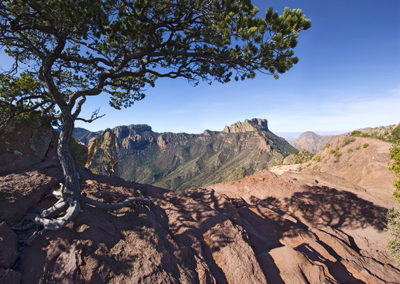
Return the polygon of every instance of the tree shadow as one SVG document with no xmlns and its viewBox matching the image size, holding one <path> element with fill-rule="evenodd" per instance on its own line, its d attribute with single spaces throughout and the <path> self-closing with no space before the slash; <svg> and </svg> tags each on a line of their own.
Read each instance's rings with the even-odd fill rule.
<svg viewBox="0 0 400 284">
<path fill-rule="evenodd" d="M 340 228 L 363 228 L 371 226 L 378 230 L 384 230 L 386 227 L 385 219 L 386 220 L 387 209 L 376 205 L 370 202 L 360 198 L 355 194 L 347 191 L 339 191 L 333 188 L 322 186 L 307 187 L 306 191 L 294 193 L 291 198 L 286 199 L 286 207 L 293 212 L 301 214 L 301 217 L 314 226 L 330 226 L 335 229 Z"/>
</svg>

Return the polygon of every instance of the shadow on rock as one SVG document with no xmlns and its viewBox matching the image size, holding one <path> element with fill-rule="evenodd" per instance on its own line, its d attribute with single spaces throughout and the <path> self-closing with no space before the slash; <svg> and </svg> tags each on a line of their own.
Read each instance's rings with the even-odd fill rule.
<svg viewBox="0 0 400 284">
<path fill-rule="evenodd" d="M 300 214 L 301 217 L 314 226 L 326 225 L 335 228 L 343 228 L 348 227 L 354 229 L 359 228 L 363 228 L 371 226 L 381 231 L 385 229 L 385 224 L 387 209 L 373 204 L 373 203 L 360 198 L 355 194 L 349 192 L 336 190 L 336 189 L 324 186 L 313 186 L 302 192 L 295 192 L 291 198 L 286 199 L 286 206 L 297 215 Z"/>
</svg>

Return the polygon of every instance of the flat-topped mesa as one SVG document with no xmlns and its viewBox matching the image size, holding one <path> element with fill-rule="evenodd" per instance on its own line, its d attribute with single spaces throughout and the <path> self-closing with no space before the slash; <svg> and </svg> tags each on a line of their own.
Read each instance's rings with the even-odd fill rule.
<svg viewBox="0 0 400 284">
<path fill-rule="evenodd" d="M 225 133 L 242 133 L 246 132 L 263 131 L 269 131 L 268 126 L 268 121 L 265 119 L 256 118 L 248 120 L 247 118 L 244 122 L 237 122 L 228 127 L 226 125 L 223 131 Z"/>
</svg>

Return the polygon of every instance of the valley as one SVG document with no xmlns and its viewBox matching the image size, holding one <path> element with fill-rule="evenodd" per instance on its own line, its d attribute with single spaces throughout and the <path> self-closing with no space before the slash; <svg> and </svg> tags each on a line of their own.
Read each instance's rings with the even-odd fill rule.
<svg viewBox="0 0 400 284">
<path fill-rule="evenodd" d="M 86 136 L 75 134 L 76 138 L 88 143 L 89 155 L 87 165 L 93 172 L 121 177 L 126 180 L 150 184 L 178 191 L 194 187 L 206 186 L 218 182 L 238 179 L 255 173 L 277 163 L 286 156 L 297 151 L 287 141 L 269 131 L 267 120 L 263 119 L 250 119 L 225 127 L 223 131 L 212 131 L 206 130 L 201 134 L 171 133 L 156 133 L 147 125 L 139 125 L 121 126 L 107 130 L 98 136 L 86 131 Z M 113 167 L 113 173 L 107 172 L 107 168 Z"/>
<path fill-rule="evenodd" d="M 289 164 L 296 151 L 282 139 L 269 132 L 265 120 L 253 119 L 227 127 L 221 132 L 206 132 L 200 135 L 163 133 L 154 133 L 149 126 L 122 126 L 100 133 L 88 139 L 89 147 L 76 144 L 74 152 L 76 161 L 88 160 L 93 164 L 88 168 L 80 168 L 82 190 L 84 195 L 99 201 L 114 203 L 131 196 L 149 198 L 150 205 L 137 205 L 112 211 L 106 211 L 87 204 L 82 207 L 82 213 L 72 222 L 60 230 L 46 232 L 27 246 L 19 241 L 26 240 L 35 230 L 17 231 L 11 230 L 24 215 L 54 202 L 56 196 L 52 194 L 62 176 L 55 152 L 57 134 L 45 123 L 35 120 L 28 125 L 18 122 L 4 132 L 0 132 L 0 157 L 8 158 L 10 167 L 0 174 L 0 231 L 4 239 L 0 244 L 0 280 L 5 283 L 32 283 L 53 281 L 82 282 L 100 282 L 235 283 L 396 283 L 400 277 L 400 267 L 385 248 L 388 236 L 385 223 L 388 210 L 395 204 L 391 196 L 393 175 L 388 169 L 390 143 L 381 139 L 346 134 L 334 137 L 315 154 L 301 156 L 302 163 Z M 93 169 L 101 169 L 101 163 L 113 163 L 113 158 L 148 156 L 152 151 L 154 156 L 152 161 L 162 165 L 161 152 L 173 162 L 185 157 L 190 161 L 177 165 L 176 169 L 202 161 L 207 172 L 196 176 L 189 189 L 173 191 L 168 188 L 124 180 L 107 172 L 111 168 L 103 167 L 103 173 L 93 173 Z M 235 177 L 223 174 L 228 181 L 214 179 L 237 161 L 244 167 L 254 167 L 247 175 Z M 207 165 L 217 154 L 221 163 L 213 168 Z M 258 169 L 259 160 L 272 157 L 278 165 L 268 160 Z M 113 168 L 119 172 L 121 163 L 118 159 Z M 80 129 L 81 137 L 93 135 Z M 207 186 L 194 186 L 198 180 Z M 182 145 L 187 146 L 186 157 L 182 149 Z M 231 159 L 221 159 L 223 153 Z M 146 163 L 141 163 L 142 171 Z"/>
</svg>

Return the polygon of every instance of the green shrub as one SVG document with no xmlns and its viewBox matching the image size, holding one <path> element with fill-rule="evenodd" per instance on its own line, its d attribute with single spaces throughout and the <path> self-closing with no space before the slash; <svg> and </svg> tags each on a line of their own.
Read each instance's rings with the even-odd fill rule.
<svg viewBox="0 0 400 284">
<path fill-rule="evenodd" d="M 347 153 L 349 154 L 353 153 L 353 149 L 348 149 Z"/>
<path fill-rule="evenodd" d="M 390 237 L 388 241 L 387 247 L 390 252 L 396 260 L 400 263 L 400 205 L 398 205 L 397 208 L 394 208 L 389 211 L 387 217 L 387 226 Z M 390 153 L 391 162 L 390 165 L 390 169 L 394 172 L 395 176 L 394 183 L 395 189 L 393 194 L 396 201 L 400 203 L 400 139 L 398 139 L 391 148 Z"/>
<path fill-rule="evenodd" d="M 321 156 L 319 155 L 315 155 L 312 160 L 314 160 L 316 162 L 321 162 Z"/>
<path fill-rule="evenodd" d="M 351 132 L 350 136 L 365 137 L 370 137 L 372 136 L 368 134 L 368 133 L 357 130 L 356 130 L 352 132 Z"/>
<path fill-rule="evenodd" d="M 341 153 L 337 151 L 334 153 L 335 158 L 336 156 L 337 158 L 342 156 L 342 153 Z"/>
<path fill-rule="evenodd" d="M 344 147 L 349 144 L 355 141 L 355 138 L 353 137 L 346 137 L 343 142 L 341 146 Z"/>
<path fill-rule="evenodd" d="M 94 174 L 99 175 L 100 174 L 98 170 L 93 168 L 91 168 L 90 171 Z"/>
<path fill-rule="evenodd" d="M 355 148 L 356 150 L 360 150 L 361 147 L 359 146 Z"/>
<path fill-rule="evenodd" d="M 370 145 L 368 143 L 364 143 L 363 146 L 363 148 L 366 148 Z"/>
<path fill-rule="evenodd" d="M 323 150 L 329 148 L 331 146 L 330 143 L 328 143 L 321 149 Z"/>
</svg>

